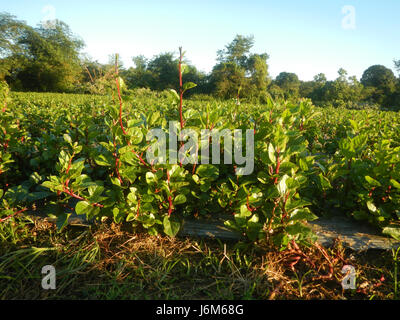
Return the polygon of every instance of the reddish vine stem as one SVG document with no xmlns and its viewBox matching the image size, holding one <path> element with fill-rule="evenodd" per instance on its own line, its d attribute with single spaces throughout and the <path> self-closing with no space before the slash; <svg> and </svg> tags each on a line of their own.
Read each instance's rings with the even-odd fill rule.
<svg viewBox="0 0 400 320">
<path fill-rule="evenodd" d="M 173 209 L 172 198 L 171 196 L 168 196 L 169 207 L 168 210 L 168 216 L 170 217 L 171 214 Z M 167 171 L 167 181 L 169 187 L 170 184 L 170 177 L 168 169 Z"/>
<path fill-rule="evenodd" d="M 136 217 L 138 218 L 140 213 L 140 205 L 141 201 L 139 198 L 138 203 L 137 213 Z"/>
<path fill-rule="evenodd" d="M 274 203 L 275 204 L 273 209 L 272 212 L 271 218 L 268 226 L 268 233 L 271 229 L 273 220 L 274 220 L 275 216 L 275 212 L 277 207 L 278 207 L 279 203 L 279 199 L 276 199 Z"/>
<path fill-rule="evenodd" d="M 179 81 L 180 89 L 179 87 L 180 97 L 180 103 L 179 107 L 180 123 L 181 128 L 182 130 L 184 126 L 182 110 L 183 102 L 183 92 L 182 73 L 182 60 L 183 58 L 182 47 L 179 47 L 180 56 L 179 61 Z"/>
<path fill-rule="evenodd" d="M 24 212 L 28 210 L 29 209 L 25 208 L 24 209 L 17 211 L 10 215 L 4 218 L 0 219 L 0 222 L 3 222 L 19 214 L 20 213 Z"/>
<path fill-rule="evenodd" d="M 323 248 L 317 243 L 314 244 L 314 245 L 322 254 L 327 261 L 329 265 L 329 274 L 327 275 L 318 277 L 318 279 L 331 279 L 333 275 L 334 271 L 333 269 L 333 265 L 327 253 L 324 248 Z"/>
<path fill-rule="evenodd" d="M 281 163 L 279 158 L 280 154 L 280 150 L 278 147 L 277 152 L 277 164 L 275 173 L 278 174 L 279 174 L 280 170 L 280 167 Z M 276 177 L 274 181 L 274 184 L 277 184 L 278 182 L 278 177 Z"/>
<path fill-rule="evenodd" d="M 118 179 L 122 186 L 123 182 L 123 181 L 120 175 L 119 170 L 120 162 L 119 164 L 119 159 L 117 154 L 115 138 L 114 138 L 113 142 L 114 146 L 114 151 L 113 155 L 115 159 L 115 168 L 117 176 Z"/>
<path fill-rule="evenodd" d="M 84 201 L 90 202 L 88 200 L 78 195 L 77 195 L 70 190 L 65 186 L 64 185 L 63 192 L 79 200 Z M 91 205 L 95 207 L 103 208 L 105 206 L 98 203 L 92 203 Z"/>
</svg>

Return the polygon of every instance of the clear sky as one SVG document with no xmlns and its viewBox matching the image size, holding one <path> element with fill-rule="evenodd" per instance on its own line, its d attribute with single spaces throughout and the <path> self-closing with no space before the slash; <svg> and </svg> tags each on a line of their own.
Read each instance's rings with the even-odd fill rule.
<svg viewBox="0 0 400 320">
<path fill-rule="evenodd" d="M 215 64 L 216 52 L 232 41 L 236 34 L 254 35 L 255 43 L 252 51 L 256 53 L 268 53 L 270 57 L 268 61 L 270 74 L 273 78 L 283 71 L 296 73 L 301 80 L 311 80 L 316 73 L 324 72 L 329 80 L 337 77 L 337 70 L 342 66 L 350 75 L 355 75 L 360 78 L 364 70 L 373 64 L 381 64 L 394 70 L 393 59 L 400 59 L 400 0 L 274 0 L 187 0 L 183 1 L 153 0 L 43 0 L 0 0 L 0 11 L 10 13 L 25 21 L 30 25 L 35 26 L 41 21 L 54 17 L 67 23 L 75 34 L 79 35 L 86 44 L 84 51 L 100 62 L 106 62 L 110 53 L 119 52 L 126 67 L 132 66 L 132 56 L 143 54 L 149 58 L 162 52 L 177 51 L 179 46 L 183 46 L 187 57 L 198 69 L 209 72 Z M 346 11 L 343 6 L 353 6 Z"/>
</svg>

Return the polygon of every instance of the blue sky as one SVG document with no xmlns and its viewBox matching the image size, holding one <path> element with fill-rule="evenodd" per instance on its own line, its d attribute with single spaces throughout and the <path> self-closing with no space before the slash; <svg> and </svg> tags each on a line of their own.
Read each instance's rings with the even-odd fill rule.
<svg viewBox="0 0 400 320">
<path fill-rule="evenodd" d="M 341 67 L 347 70 L 349 75 L 355 75 L 360 78 L 364 70 L 374 64 L 381 64 L 394 70 L 393 59 L 400 59 L 400 0 L 345 0 L 282 0 L 278 1 L 262 0 L 200 0 L 194 1 L 138 0 L 71 0 L 67 1 L 53 0 L 0 0 L 0 11 L 10 13 L 34 26 L 44 19 L 54 17 L 67 23 L 75 34 L 79 35 L 86 44 L 85 51 L 93 58 L 101 62 L 106 62 L 110 53 L 119 52 L 125 66 L 132 66 L 131 57 L 142 54 L 149 58 L 161 52 L 175 51 L 182 45 L 187 57 L 197 68 L 209 73 L 215 63 L 216 51 L 223 48 L 238 34 L 247 35 L 254 35 L 255 41 L 253 52 L 270 54 L 268 61 L 270 74 L 273 78 L 283 71 L 296 73 L 301 80 L 311 80 L 316 73 L 324 72 L 330 80 L 337 77 L 337 70 Z M 348 11 L 343 14 L 342 9 L 345 5 L 354 7 L 354 20 Z M 46 11 L 46 5 L 53 9 Z M 350 29 L 345 26 L 355 26 Z"/>
</svg>

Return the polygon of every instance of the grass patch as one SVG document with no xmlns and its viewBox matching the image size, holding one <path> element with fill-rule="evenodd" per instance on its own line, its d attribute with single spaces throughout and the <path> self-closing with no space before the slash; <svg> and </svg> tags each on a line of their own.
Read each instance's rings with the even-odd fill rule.
<svg viewBox="0 0 400 320">
<path fill-rule="evenodd" d="M 88 228 L 68 227 L 59 234 L 53 224 L 42 219 L 34 219 L 24 216 L 0 224 L 0 299 L 153 299 L 183 300 L 204 299 L 354 299 L 396 299 L 398 273 L 396 252 L 370 251 L 359 253 L 346 249 L 338 242 L 330 248 L 304 247 L 280 252 L 265 243 L 224 243 L 218 240 L 184 239 L 133 233 L 129 226 L 105 222 Z M 343 276 L 341 269 L 346 264 L 354 265 L 357 273 L 357 289 L 343 291 L 341 284 Z M 44 290 L 41 286 L 42 275 L 41 270 L 44 265 L 53 265 L 57 271 L 56 290 Z"/>
</svg>

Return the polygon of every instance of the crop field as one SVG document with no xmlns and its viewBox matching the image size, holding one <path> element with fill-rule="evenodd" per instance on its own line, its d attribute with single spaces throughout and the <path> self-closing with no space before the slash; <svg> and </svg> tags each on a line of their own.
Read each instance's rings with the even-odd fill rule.
<svg viewBox="0 0 400 320">
<path fill-rule="evenodd" d="M 122 96 L 118 93 L 108 96 L 44 93 L 11 93 L 0 116 L 0 270 L 2 298 L 61 298 L 228 299 L 320 298 L 325 299 L 357 298 L 368 299 L 393 299 L 397 297 L 398 257 L 395 251 L 375 255 L 349 252 L 338 243 L 330 249 L 316 244 L 316 235 L 304 223 L 322 216 L 344 215 L 375 228 L 383 235 L 400 240 L 400 113 L 376 110 L 350 110 L 342 108 L 316 108 L 307 98 L 296 103 L 270 99 L 265 103 L 225 101 L 195 95 L 185 100 L 173 91 L 154 92 L 139 89 Z M 250 134 L 254 136 L 254 167 L 250 174 L 239 174 L 244 162 L 225 163 L 227 138 L 220 140 L 218 161 L 204 163 L 203 145 L 185 149 L 186 156 L 195 150 L 200 156 L 195 162 L 151 161 L 145 155 L 156 140 L 148 135 L 156 128 L 170 138 L 172 125 L 178 133 L 188 128 L 200 135 L 201 130 L 248 130 L 249 135 L 233 136 L 233 143 L 246 153 Z M 217 215 L 226 217 L 225 225 L 243 235 L 244 240 L 238 243 L 176 238 L 185 216 L 207 222 Z M 56 291 L 44 292 L 34 288 L 33 283 L 40 281 L 39 266 L 52 263 L 62 274 Z M 341 268 L 346 264 L 358 265 L 358 288 L 343 293 Z M 93 222 L 89 230 L 67 225 L 72 212 Z M 55 218 L 56 224 L 34 218 L 43 215 Z M 172 148 L 169 143 L 167 158 L 171 160 Z M 205 140 L 214 142 L 219 137 L 210 136 Z M 134 292 L 135 296 L 127 296 L 127 292 Z"/>
</svg>

